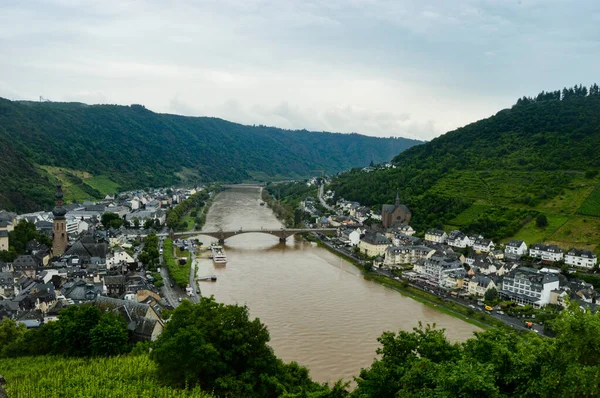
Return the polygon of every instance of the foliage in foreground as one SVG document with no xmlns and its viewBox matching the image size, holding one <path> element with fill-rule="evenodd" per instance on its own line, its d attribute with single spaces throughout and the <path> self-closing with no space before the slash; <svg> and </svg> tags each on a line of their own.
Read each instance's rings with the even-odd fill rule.
<svg viewBox="0 0 600 398">
<path fill-rule="evenodd" d="M 5 387 L 10 398 L 29 397 L 92 397 L 96 398 L 107 397 L 115 398 L 146 397 L 150 398 L 159 397 L 173 397 L 208 398 L 212 395 L 203 392 L 198 388 L 186 390 L 180 390 L 160 385 L 156 373 L 156 365 L 145 355 L 138 356 L 119 356 L 107 358 L 69 358 L 50 356 L 13 358 L 9 359 L 0 359 L 0 372 L 5 378 L 7 382 Z"/>
<path fill-rule="evenodd" d="M 600 347 L 597 342 L 600 335 L 600 314 L 581 310 L 574 304 L 562 312 L 552 325 L 556 335 L 555 339 L 542 338 L 533 333 L 520 334 L 496 328 L 481 333 L 461 344 L 452 344 L 445 338 L 443 330 L 436 330 L 428 326 L 415 328 L 413 332 L 384 333 L 379 339 L 382 345 L 378 352 L 380 358 L 375 360 L 370 368 L 362 370 L 357 380 L 358 386 L 351 396 L 361 398 L 434 397 L 549 397 L 600 396 Z"/>
<path fill-rule="evenodd" d="M 301 396 L 324 397 L 331 392 L 329 387 L 313 382 L 310 378 L 308 370 L 294 362 L 287 364 L 277 358 L 268 343 L 270 337 L 266 328 L 258 319 L 250 320 L 247 306 L 225 305 L 217 302 L 212 298 L 201 298 L 200 303 L 195 304 L 185 301 L 174 311 L 162 334 L 154 344 L 151 357 L 157 364 L 159 373 L 164 382 L 173 386 L 200 386 L 203 390 L 212 392 L 217 396 L 229 397 L 262 398 L 286 396 L 290 397 Z M 343 385 L 338 384 L 336 388 L 340 394 L 345 394 Z"/>
</svg>

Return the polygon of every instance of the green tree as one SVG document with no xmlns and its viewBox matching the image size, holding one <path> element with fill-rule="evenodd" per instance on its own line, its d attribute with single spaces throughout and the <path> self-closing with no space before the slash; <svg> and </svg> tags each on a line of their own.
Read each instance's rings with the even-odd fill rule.
<svg viewBox="0 0 600 398">
<path fill-rule="evenodd" d="M 484 295 L 484 300 L 485 298 L 486 302 L 495 302 L 499 297 L 498 292 L 496 288 L 492 287 L 486 291 Z"/>
<path fill-rule="evenodd" d="M 546 215 L 542 214 L 540 214 L 536 219 L 536 226 L 539 228 L 544 228 L 548 225 L 548 221 Z"/>
<path fill-rule="evenodd" d="M 136 216 L 133 220 L 133 224 L 135 229 L 138 229 L 140 225 L 140 221 Z"/>
<path fill-rule="evenodd" d="M 107 228 L 115 228 L 115 229 L 119 228 L 123 225 L 123 221 L 122 219 L 118 214 L 110 212 L 107 212 L 101 215 L 101 222 L 104 227 Z"/>
<path fill-rule="evenodd" d="M 103 314 L 98 323 L 90 332 L 91 354 L 98 356 L 109 356 L 121 354 L 127 352 L 128 348 L 128 331 L 124 320 L 117 315 L 110 313 Z"/>
<path fill-rule="evenodd" d="M 17 254 L 24 254 L 26 251 L 26 247 L 27 243 L 33 240 L 37 240 L 40 243 L 49 247 L 53 246 L 51 241 L 45 234 L 39 234 L 36 230 L 35 224 L 26 220 L 22 220 L 15 226 L 14 230 L 9 232 L 9 241 L 11 246 Z"/>
<path fill-rule="evenodd" d="M 213 391 L 218 396 L 247 397 L 274 397 L 298 387 L 317 391 L 323 387 L 311 382 L 305 369 L 292 364 L 284 365 L 275 356 L 272 349 L 268 344 L 269 334 L 266 328 L 258 319 L 250 320 L 247 307 L 217 303 L 213 297 L 201 299 L 200 303 L 194 304 L 186 301 L 174 310 L 163 332 L 157 340 L 151 353 L 151 358 L 157 363 L 159 372 L 170 384 L 179 386 L 200 385 L 204 390 Z"/>
<path fill-rule="evenodd" d="M 88 304 L 79 306 L 70 306 L 64 309 L 60 312 L 53 344 L 53 351 L 58 354 L 63 354 L 69 356 L 90 356 L 92 352 L 91 337 L 90 333 L 100 321 L 101 313 L 97 307 Z"/>
<path fill-rule="evenodd" d="M 0 357 L 9 356 L 13 356 L 9 354 L 14 348 L 15 345 L 21 342 L 27 330 L 24 324 L 18 323 L 11 319 L 7 318 L 3 318 L 0 322 Z"/>
<path fill-rule="evenodd" d="M 144 225 L 143 227 L 144 229 L 148 229 L 153 228 L 154 224 L 154 220 L 152 219 L 147 219 L 144 221 Z"/>
</svg>

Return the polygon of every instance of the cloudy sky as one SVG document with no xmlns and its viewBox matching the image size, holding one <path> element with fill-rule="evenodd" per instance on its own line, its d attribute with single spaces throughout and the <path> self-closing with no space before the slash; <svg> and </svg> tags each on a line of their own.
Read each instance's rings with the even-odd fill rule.
<svg viewBox="0 0 600 398">
<path fill-rule="evenodd" d="M 0 96 L 12 99 L 37 99 L 41 96 L 56 101 L 79 101 L 89 103 L 143 104 L 154 111 L 195 116 L 216 116 L 241 123 L 344 132 L 356 132 L 377 136 L 401 136 L 430 139 L 449 130 L 490 115 L 513 104 L 519 96 L 600 80 L 600 0 L 433 0 L 304 0 L 0 0 Z"/>
</svg>

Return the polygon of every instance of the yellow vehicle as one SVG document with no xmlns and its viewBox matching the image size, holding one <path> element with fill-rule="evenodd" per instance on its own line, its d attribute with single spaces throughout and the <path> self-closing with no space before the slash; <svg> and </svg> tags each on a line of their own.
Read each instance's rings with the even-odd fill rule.
<svg viewBox="0 0 600 398">
<path fill-rule="evenodd" d="M 494 309 L 490 306 L 486 305 L 485 308 L 486 311 L 491 311 Z"/>
</svg>

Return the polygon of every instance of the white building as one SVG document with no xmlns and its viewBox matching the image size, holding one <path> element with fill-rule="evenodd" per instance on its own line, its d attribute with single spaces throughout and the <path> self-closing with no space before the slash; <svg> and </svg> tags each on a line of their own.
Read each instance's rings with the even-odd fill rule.
<svg viewBox="0 0 600 398">
<path fill-rule="evenodd" d="M 119 248 L 115 250 L 115 251 L 111 256 L 106 259 L 107 266 L 108 270 L 121 264 L 128 264 L 136 262 L 127 252 Z"/>
<path fill-rule="evenodd" d="M 525 305 L 530 304 L 537 308 L 544 306 L 550 303 L 552 290 L 559 289 L 559 280 L 556 274 L 542 273 L 537 270 L 526 267 L 520 267 L 515 269 L 505 276 L 502 282 L 501 295 L 519 305 Z"/>
<path fill-rule="evenodd" d="M 491 278 L 486 276 L 478 275 L 471 279 L 468 283 L 467 290 L 468 294 L 473 295 L 480 297 L 483 297 L 487 291 L 493 288 L 497 288 L 495 282 Z"/>
<path fill-rule="evenodd" d="M 444 231 L 440 230 L 431 229 L 427 231 L 426 231 L 424 239 L 429 242 L 438 243 L 442 244 L 443 243 L 447 240 L 448 236 Z"/>
<path fill-rule="evenodd" d="M 450 246 L 458 248 L 465 248 L 470 245 L 470 241 L 468 237 L 462 232 L 458 230 L 455 230 L 450 232 L 447 239 L 446 243 Z"/>
<path fill-rule="evenodd" d="M 553 245 L 548 245 L 541 243 L 536 243 L 530 248 L 529 252 L 531 257 L 538 258 L 546 262 L 554 262 L 558 261 L 563 260 L 563 251 L 560 247 Z"/>
<path fill-rule="evenodd" d="M 523 255 L 527 254 L 527 250 L 528 250 L 527 246 L 524 241 L 520 240 L 511 240 L 506 244 L 505 249 L 505 258 L 509 259 L 516 260 L 520 259 Z"/>
<path fill-rule="evenodd" d="M 400 226 L 396 229 L 401 233 L 409 236 L 413 236 L 416 231 L 409 225 L 408 225 L 405 224 Z"/>
<path fill-rule="evenodd" d="M 483 238 L 479 239 L 477 239 L 473 244 L 473 250 L 474 250 L 478 253 L 487 253 L 493 250 L 494 246 L 494 244 L 491 240 Z"/>
<path fill-rule="evenodd" d="M 385 254 L 384 265 L 389 266 L 404 264 L 414 264 L 419 260 L 432 256 L 436 251 L 426 246 L 418 245 L 404 245 L 402 246 L 391 246 L 386 249 Z"/>
<path fill-rule="evenodd" d="M 434 255 L 429 258 L 422 260 L 422 266 L 418 268 L 423 277 L 435 285 L 440 286 L 446 285 L 446 280 L 449 274 L 458 270 L 464 270 L 462 262 L 456 258 Z M 415 271 L 417 271 L 417 267 L 415 267 Z"/>
<path fill-rule="evenodd" d="M 586 268 L 592 268 L 596 265 L 597 261 L 597 255 L 592 252 L 588 250 L 581 250 L 573 248 L 566 253 L 565 258 L 565 263 L 572 266 Z"/>
</svg>

